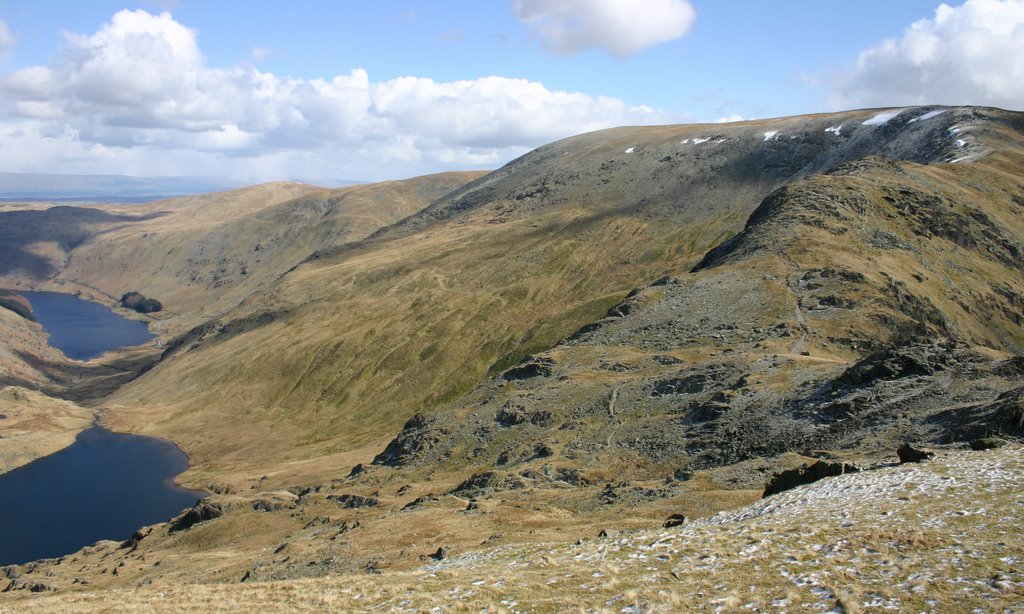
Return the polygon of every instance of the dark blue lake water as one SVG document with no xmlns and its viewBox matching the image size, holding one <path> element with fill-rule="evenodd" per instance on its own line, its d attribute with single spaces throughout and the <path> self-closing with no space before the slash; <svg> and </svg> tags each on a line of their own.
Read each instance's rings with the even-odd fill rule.
<svg viewBox="0 0 1024 614">
<path fill-rule="evenodd" d="M 80 299 L 70 294 L 36 291 L 19 291 L 32 305 L 35 317 L 49 335 L 48 343 L 63 352 L 67 357 L 77 360 L 85 360 L 97 357 L 109 350 L 142 344 L 154 338 L 144 322 L 124 318 L 103 305 Z"/>
<path fill-rule="evenodd" d="M 175 485 L 172 479 L 188 467 L 187 457 L 170 442 L 142 436 L 114 433 L 100 427 L 94 427 L 80 433 L 72 446 L 0 476 L 0 565 L 22 563 L 38 559 L 62 556 L 103 539 L 125 540 L 139 527 L 168 520 L 182 510 L 195 504 L 204 493 L 186 490 Z"/>
</svg>

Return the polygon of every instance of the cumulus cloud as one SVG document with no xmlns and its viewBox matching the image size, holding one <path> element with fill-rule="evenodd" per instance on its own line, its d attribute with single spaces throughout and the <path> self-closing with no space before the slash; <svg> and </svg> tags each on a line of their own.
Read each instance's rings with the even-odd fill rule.
<svg viewBox="0 0 1024 614">
<path fill-rule="evenodd" d="M 169 13 L 123 10 L 91 36 L 69 34 L 61 56 L 49 66 L 29 66 L 0 77 L 0 165 L 9 170 L 45 171 L 45 160 L 57 160 L 67 172 L 125 172 L 139 164 L 149 169 L 142 174 L 226 172 L 247 177 L 307 176 L 376 178 L 426 172 L 444 168 L 498 164 L 541 144 L 576 133 L 617 125 L 661 123 L 676 119 L 647 106 L 631 106 L 620 99 L 552 90 L 538 82 L 494 76 L 465 81 L 441 82 L 410 76 L 375 83 L 362 68 L 324 79 L 298 79 L 261 71 L 250 64 L 225 67 L 209 67 L 199 47 L 196 32 L 175 21 Z"/>
<path fill-rule="evenodd" d="M 601 48 L 621 58 L 626 58 L 648 47 L 681 37 L 688 32 L 697 14 L 688 0 L 514 0 L 513 9 L 518 18 L 537 36 L 545 47 L 561 55 L 568 55 L 592 48 Z"/>
<path fill-rule="evenodd" d="M 17 44 L 17 40 L 13 33 L 10 30 L 8 25 L 4 20 L 0 20 L 0 54 L 9 52 Z"/>
<path fill-rule="evenodd" d="M 837 82 L 831 104 L 836 107 L 909 105 L 914 104 L 980 104 L 1020 109 L 1024 108 L 1024 19 L 1024 0 L 969 0 L 957 8 L 941 3 L 933 17 L 920 20 L 909 26 L 900 38 L 887 40 L 861 53 L 856 68 Z"/>
</svg>

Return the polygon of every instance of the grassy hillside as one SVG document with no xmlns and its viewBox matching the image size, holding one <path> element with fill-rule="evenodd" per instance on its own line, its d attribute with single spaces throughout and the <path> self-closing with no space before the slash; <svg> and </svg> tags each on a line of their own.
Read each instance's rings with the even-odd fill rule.
<svg viewBox="0 0 1024 614">
<path fill-rule="evenodd" d="M 166 338 L 219 315 L 251 293 L 268 284 L 317 250 L 360 240 L 382 226 L 401 220 L 480 173 L 449 173 L 409 180 L 326 190 L 296 183 L 266 184 L 238 190 L 135 205 L 82 206 L 8 205 L 0 214 L 0 281 L 10 287 L 41 288 L 75 293 L 111 305 L 127 291 L 138 291 L 163 303 L 156 332 Z"/>
<path fill-rule="evenodd" d="M 127 240 L 112 229 L 103 284 L 133 281 L 130 288 L 189 307 L 160 361 L 103 399 L 104 421 L 116 428 L 168 437 L 186 449 L 194 466 L 183 478 L 214 493 L 201 507 L 205 521 L 182 531 L 167 523 L 148 528 L 136 550 L 104 542 L 62 559 L 16 568 L 15 588 L 75 588 L 85 578 L 93 590 L 176 582 L 292 581 L 263 588 L 333 590 L 336 584 L 296 582 L 300 578 L 371 571 L 397 583 L 436 579 L 417 571 L 432 553 L 468 553 L 447 569 L 486 574 L 524 557 L 605 557 L 613 540 L 579 552 L 566 545 L 604 528 L 633 531 L 657 527 L 672 513 L 700 519 L 756 500 L 772 473 L 823 458 L 875 465 L 891 460 L 893 448 L 907 440 L 957 447 L 983 436 L 1021 437 L 1024 418 L 1021 312 L 1024 241 L 1024 118 L 991 108 L 908 108 L 883 122 L 879 110 L 721 125 L 614 129 L 555 142 L 480 178 L 361 187 L 391 203 L 427 184 L 415 214 L 369 224 L 356 237 L 290 252 L 291 239 L 274 241 L 273 274 L 253 283 L 213 255 L 244 265 L 251 242 L 298 217 L 296 237 L 319 236 L 318 219 L 333 219 L 320 196 L 306 195 L 230 226 L 260 230 L 230 234 L 189 224 L 158 238 L 199 277 L 192 286 L 139 244 L 130 252 L 163 286 L 145 287 L 137 273 L 115 281 Z M 728 567 L 762 593 L 709 588 L 730 608 L 745 599 L 813 603 L 770 584 L 779 568 L 732 562 Z M 611 580 L 599 585 L 604 602 L 692 606 L 671 590 L 629 594 Z M 871 570 L 845 592 L 817 581 L 813 598 L 873 603 Z M 480 595 L 546 607 L 540 586 L 554 578 L 540 572 L 529 594 L 480 588 Z M 702 528 L 694 539 L 736 553 L 749 545 Z M 612 576 L 640 550 L 631 549 L 594 577 Z M 868 532 L 871 549 L 913 546 Z M 107 244 L 105 234 L 82 244 L 73 261 Z M 474 552 L 492 547 L 494 567 L 474 567 Z M 374 600 L 393 607 L 395 595 L 369 581 Z M 675 569 L 671 552 L 660 571 L 678 580 L 694 566 Z M 203 312 L 192 302 L 206 293 L 222 313 Z M 910 589 L 884 597 L 917 606 Z M 238 599 L 253 599 L 259 588 L 237 591 Z M 714 573 L 687 577 L 701 587 Z M 170 212 L 151 231 L 172 227 Z M 195 245 L 206 257 L 181 256 Z M 334 233 L 352 220 L 328 222 Z"/>
<path fill-rule="evenodd" d="M 469 184 L 416 215 L 358 244 L 322 252 L 264 291 L 254 294 L 227 316 L 191 332 L 157 367 L 110 398 L 112 425 L 170 437 L 186 446 L 199 470 L 191 479 L 203 481 L 208 472 L 229 472 L 237 476 L 276 469 L 284 480 L 321 471 L 320 464 L 301 461 L 383 444 L 414 413 L 429 413 L 464 395 L 482 380 L 555 343 L 600 317 L 633 288 L 694 267 L 709 249 L 738 232 L 763 199 L 780 187 L 871 154 L 932 164 L 1005 147 L 1000 138 L 1019 148 L 1019 134 L 1011 128 L 995 128 L 1013 117 L 974 109 L 953 109 L 923 121 L 910 121 L 928 109 L 910 109 L 885 125 L 866 123 L 876 112 L 792 118 L 734 125 L 615 129 L 553 143 Z M 772 298 L 764 305 L 766 320 L 794 309 Z M 958 145 L 948 130 L 957 125 L 980 127 Z M 869 336 L 874 344 L 886 343 L 886 323 L 875 322 Z M 737 304 L 712 298 L 705 308 L 721 315 Z M 741 294 L 765 284 L 750 279 L 750 268 L 735 289 Z M 785 301 L 786 286 L 771 283 L 766 291 Z M 859 352 L 836 349 L 832 361 L 850 360 Z M 784 262 L 756 275 L 790 274 Z M 829 235 L 820 244 L 830 249 L 837 239 Z M 604 374 L 595 376 L 602 386 L 612 381 Z M 840 136 L 825 129 L 843 125 Z"/>
</svg>

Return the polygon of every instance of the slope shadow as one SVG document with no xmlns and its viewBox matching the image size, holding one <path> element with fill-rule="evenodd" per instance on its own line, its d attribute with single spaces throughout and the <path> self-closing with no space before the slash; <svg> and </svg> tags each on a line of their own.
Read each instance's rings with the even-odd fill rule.
<svg viewBox="0 0 1024 614">
<path fill-rule="evenodd" d="M 36 277 L 50 277 L 58 272 L 46 257 L 31 252 L 28 246 L 39 243 L 56 243 L 63 251 L 69 251 L 85 242 L 89 237 L 108 231 L 97 227 L 105 224 L 141 222 L 163 216 L 167 212 L 156 212 L 144 215 L 115 214 L 95 209 L 66 206 L 58 206 L 43 210 L 17 211 L 0 212 L 0 275 L 17 272 Z"/>
</svg>

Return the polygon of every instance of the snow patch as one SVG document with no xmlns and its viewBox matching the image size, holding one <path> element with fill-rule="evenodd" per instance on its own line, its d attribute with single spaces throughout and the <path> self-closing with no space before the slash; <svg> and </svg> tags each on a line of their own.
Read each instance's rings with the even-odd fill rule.
<svg viewBox="0 0 1024 614">
<path fill-rule="evenodd" d="M 934 110 L 926 113 L 920 116 L 911 119 L 908 123 L 914 123 L 914 122 L 927 120 L 935 117 L 945 112 L 948 109 L 942 109 L 938 110 Z"/>
<path fill-rule="evenodd" d="M 689 138 L 685 139 L 684 138 L 681 142 L 680 140 L 680 144 L 688 144 L 690 140 Z"/>
<path fill-rule="evenodd" d="M 624 153 L 629 154 L 633 153 L 635 149 L 635 147 L 630 147 L 625 150 L 624 149 Z"/>
<path fill-rule="evenodd" d="M 956 146 L 961 148 L 966 146 L 967 145 L 967 141 L 963 139 L 957 139 L 956 144 Z"/>
<path fill-rule="evenodd" d="M 764 133 L 764 140 L 765 142 L 776 139 L 779 133 L 779 130 L 771 130 L 773 131 L 768 131 Z"/>
<path fill-rule="evenodd" d="M 693 143 L 696 144 L 701 144 L 706 142 L 710 140 L 710 137 L 704 138 L 699 138 L 699 137 L 693 139 Z"/>
<path fill-rule="evenodd" d="M 863 125 L 875 126 L 884 124 L 894 118 L 902 112 L 902 108 L 901 110 L 883 112 L 878 114 L 871 118 L 863 122 Z"/>
<path fill-rule="evenodd" d="M 832 133 L 836 136 L 840 136 L 842 128 L 842 124 L 838 126 L 832 126 L 825 129 L 825 133 Z"/>
</svg>

